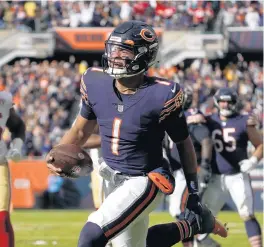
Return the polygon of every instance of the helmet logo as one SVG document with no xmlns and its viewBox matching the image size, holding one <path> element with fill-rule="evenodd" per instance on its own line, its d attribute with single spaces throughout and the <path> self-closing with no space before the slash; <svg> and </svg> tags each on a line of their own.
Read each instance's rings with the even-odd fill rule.
<svg viewBox="0 0 264 247">
<path fill-rule="evenodd" d="M 156 37 L 154 33 L 153 33 L 148 29 L 142 29 L 140 33 L 140 36 L 145 40 L 149 42 L 153 42 L 154 41 Z"/>
</svg>

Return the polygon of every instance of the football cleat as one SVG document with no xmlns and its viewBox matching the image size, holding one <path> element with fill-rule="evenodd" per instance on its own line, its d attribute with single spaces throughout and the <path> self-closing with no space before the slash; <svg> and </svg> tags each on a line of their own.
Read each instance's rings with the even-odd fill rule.
<svg viewBox="0 0 264 247">
<path fill-rule="evenodd" d="M 226 238 L 228 235 L 228 230 L 226 222 L 224 225 L 219 221 L 215 218 L 215 225 L 212 233 L 215 233 L 213 234 L 218 235 L 222 237 L 222 238 Z"/>
</svg>

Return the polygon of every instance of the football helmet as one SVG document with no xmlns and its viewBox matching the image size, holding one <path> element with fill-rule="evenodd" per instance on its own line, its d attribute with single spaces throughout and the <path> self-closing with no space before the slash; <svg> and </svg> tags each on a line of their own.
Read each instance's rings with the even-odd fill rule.
<svg viewBox="0 0 264 247">
<path fill-rule="evenodd" d="M 214 102 L 219 111 L 220 115 L 226 117 L 230 116 L 234 114 L 238 111 L 238 95 L 236 91 L 234 89 L 230 88 L 221 88 L 215 93 L 214 98 Z M 228 102 L 228 103 L 227 107 L 224 108 L 219 105 L 219 102 Z"/>
<path fill-rule="evenodd" d="M 102 57 L 102 64 L 104 71 L 111 76 L 117 79 L 127 77 L 131 77 L 144 72 L 151 66 L 155 63 L 156 58 L 159 46 L 158 38 L 153 28 L 145 23 L 140 21 L 128 21 L 121 24 L 114 29 L 105 43 L 105 52 Z"/>
<path fill-rule="evenodd" d="M 193 90 L 191 86 L 190 85 L 186 85 L 185 87 L 184 85 L 184 98 L 183 109 L 186 110 L 190 108 L 192 104 L 193 98 Z"/>
</svg>

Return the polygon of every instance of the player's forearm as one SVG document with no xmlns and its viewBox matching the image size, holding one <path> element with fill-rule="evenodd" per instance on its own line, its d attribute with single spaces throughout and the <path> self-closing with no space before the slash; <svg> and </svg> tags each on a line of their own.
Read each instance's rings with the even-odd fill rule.
<svg viewBox="0 0 264 247">
<path fill-rule="evenodd" d="M 83 148 L 89 148 L 87 149 L 97 148 L 101 147 L 101 139 L 100 135 L 94 134 L 92 134 L 88 139 L 83 146 Z"/>
<path fill-rule="evenodd" d="M 179 153 L 180 158 L 183 168 L 185 174 L 196 173 L 197 171 L 197 163 L 195 151 L 190 136 L 183 141 L 184 142 L 177 143 L 177 146 Z"/>
<path fill-rule="evenodd" d="M 259 162 L 263 157 L 263 144 L 260 144 L 260 146 L 259 144 L 253 153 L 252 156 L 255 156 Z"/>
<path fill-rule="evenodd" d="M 202 148 L 201 153 L 202 163 L 208 163 L 208 165 L 211 161 L 212 153 L 212 142 L 210 138 L 206 138 L 202 140 L 201 144 Z"/>
<path fill-rule="evenodd" d="M 19 123 L 18 121 L 17 124 L 17 125 L 12 132 L 11 136 L 12 140 L 17 139 L 17 138 L 22 140 L 23 142 L 25 139 L 25 128 L 26 130 L 24 122 L 20 119 Z"/>
<path fill-rule="evenodd" d="M 83 145 L 92 133 L 85 133 L 84 130 L 76 128 L 75 126 L 72 126 L 65 134 L 60 141 L 59 144 L 73 144 L 81 146 Z"/>
<path fill-rule="evenodd" d="M 71 128 L 65 134 L 62 138 L 59 144 L 73 144 L 81 146 L 85 143 L 91 134 L 93 134 L 94 129 L 97 123 L 96 120 L 89 120 L 85 118 L 80 115 L 78 115 Z"/>
<path fill-rule="evenodd" d="M 194 193 L 198 192 L 197 170 L 197 161 L 195 151 L 190 136 L 187 138 L 182 142 L 177 144 L 177 146 L 182 165 L 186 180 L 189 192 L 190 193 Z"/>
</svg>

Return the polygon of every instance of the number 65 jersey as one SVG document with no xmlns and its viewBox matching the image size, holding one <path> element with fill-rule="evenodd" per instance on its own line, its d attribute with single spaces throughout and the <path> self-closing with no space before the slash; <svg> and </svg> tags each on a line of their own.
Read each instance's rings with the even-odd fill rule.
<svg viewBox="0 0 264 247">
<path fill-rule="evenodd" d="M 206 117 L 208 127 L 211 132 L 212 138 L 214 144 L 215 154 L 216 155 L 215 164 L 212 164 L 214 173 L 227 174 L 234 174 L 240 172 L 240 167 L 238 163 L 242 160 L 247 159 L 247 147 L 249 139 L 247 133 L 247 126 L 249 125 L 253 126 L 256 125 L 256 122 L 249 122 L 249 115 L 243 115 L 237 114 L 230 117 L 225 121 L 221 121 L 219 114 L 213 114 L 210 116 Z"/>
<path fill-rule="evenodd" d="M 162 141 L 166 131 L 175 142 L 182 141 L 188 137 L 188 129 L 186 124 L 185 117 L 182 111 L 183 93 L 178 84 L 161 79 L 145 76 L 145 81 L 134 94 L 122 94 L 115 88 L 115 80 L 98 68 L 91 68 L 84 73 L 81 85 L 82 103 L 81 116 L 89 120 L 96 119 L 100 129 L 102 153 L 102 157 L 110 167 L 125 174 L 134 175 L 141 175 L 147 173 L 156 168 L 161 166 L 162 162 Z"/>
</svg>

